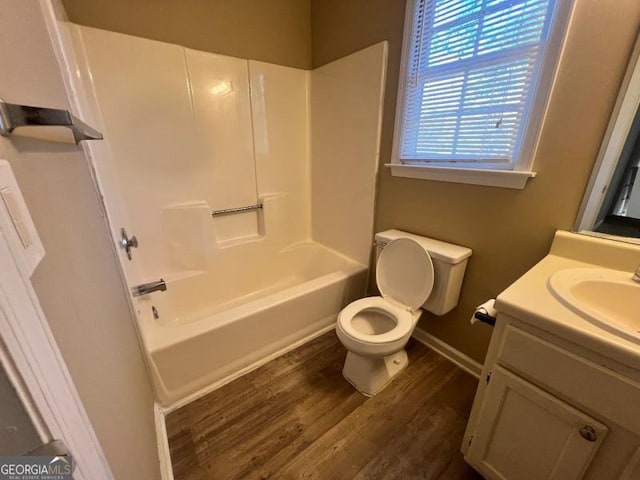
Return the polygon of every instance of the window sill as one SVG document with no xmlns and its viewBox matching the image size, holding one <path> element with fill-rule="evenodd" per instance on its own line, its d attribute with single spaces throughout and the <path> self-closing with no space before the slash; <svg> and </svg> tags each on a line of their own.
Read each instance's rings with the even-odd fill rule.
<svg viewBox="0 0 640 480">
<path fill-rule="evenodd" d="M 413 178 L 449 182 L 489 186 L 516 189 L 524 189 L 528 179 L 536 176 L 536 172 L 526 171 L 476 169 L 414 165 L 408 165 L 391 163 L 384 166 L 390 167 L 392 176 L 409 178 Z"/>
</svg>

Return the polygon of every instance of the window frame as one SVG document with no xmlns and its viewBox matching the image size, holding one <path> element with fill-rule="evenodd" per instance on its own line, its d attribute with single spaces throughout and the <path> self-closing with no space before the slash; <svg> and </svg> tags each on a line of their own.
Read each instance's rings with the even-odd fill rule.
<svg viewBox="0 0 640 480">
<path fill-rule="evenodd" d="M 532 169 L 545 117 L 549 105 L 563 52 L 575 1 L 571 0 L 557 0 L 552 16 L 547 43 L 540 52 L 542 63 L 531 84 L 534 91 L 534 99 L 523 121 L 524 133 L 517 149 L 517 156 L 510 167 L 500 168 L 486 163 L 434 161 L 429 164 L 420 164 L 408 158 L 406 164 L 401 157 L 401 134 L 406 104 L 407 76 L 411 52 L 415 11 L 418 0 L 406 0 L 406 7 L 401 61 L 395 117 L 392 154 L 391 163 L 384 164 L 391 169 L 392 176 L 520 189 L 524 188 L 528 179 L 537 176 Z"/>
</svg>

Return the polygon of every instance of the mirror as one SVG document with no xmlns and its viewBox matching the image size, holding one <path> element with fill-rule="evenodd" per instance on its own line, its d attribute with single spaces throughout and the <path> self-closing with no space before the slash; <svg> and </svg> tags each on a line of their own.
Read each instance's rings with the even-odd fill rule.
<svg viewBox="0 0 640 480">
<path fill-rule="evenodd" d="M 601 236 L 640 244 L 640 53 L 640 36 L 632 54 L 608 128 L 606 133 L 590 180 L 585 194 L 576 225 L 577 232 Z"/>
</svg>

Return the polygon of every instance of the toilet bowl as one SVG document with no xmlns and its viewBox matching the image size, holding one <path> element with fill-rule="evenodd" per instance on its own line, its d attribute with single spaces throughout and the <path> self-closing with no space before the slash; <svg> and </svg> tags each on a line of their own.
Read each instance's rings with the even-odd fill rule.
<svg viewBox="0 0 640 480">
<path fill-rule="evenodd" d="M 353 302 L 343 309 L 338 317 L 336 330 L 338 337 L 348 351 L 343 372 L 344 377 L 357 389 L 365 395 L 372 396 L 382 389 L 389 381 L 407 365 L 408 359 L 404 348 L 412 333 L 421 314 L 420 306 L 426 301 L 432 290 L 434 281 L 434 269 L 429 253 L 414 240 L 407 238 L 399 238 L 388 243 L 378 258 L 376 281 L 382 296 L 364 298 Z"/>
<path fill-rule="evenodd" d="M 339 313 L 336 328 L 338 338 L 348 351 L 342 373 L 345 378 L 364 395 L 373 396 L 385 387 L 391 380 L 408 365 L 408 357 L 404 348 L 412 334 L 422 313 L 421 306 L 432 306 L 431 310 L 438 314 L 446 313 L 456 305 L 467 258 L 472 250 L 395 230 L 376 235 L 376 240 L 385 246 L 377 259 L 376 282 L 382 296 L 366 297 L 352 302 Z M 437 280 L 430 251 L 439 256 L 436 260 L 442 278 L 438 288 L 434 292 L 434 284 Z M 426 303 L 433 291 L 436 297 L 435 302 Z M 455 270 L 456 274 L 452 277 L 449 273 Z"/>
</svg>

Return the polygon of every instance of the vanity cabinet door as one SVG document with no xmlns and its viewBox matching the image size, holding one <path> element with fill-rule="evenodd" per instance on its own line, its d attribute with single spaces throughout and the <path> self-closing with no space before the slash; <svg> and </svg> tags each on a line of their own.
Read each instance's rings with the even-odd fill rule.
<svg viewBox="0 0 640 480">
<path fill-rule="evenodd" d="M 607 427 L 565 403 L 500 367 L 495 367 L 484 397 L 483 408 L 467 454 L 469 461 L 489 479 L 516 480 L 572 480 L 582 478 L 607 432 Z"/>
</svg>

